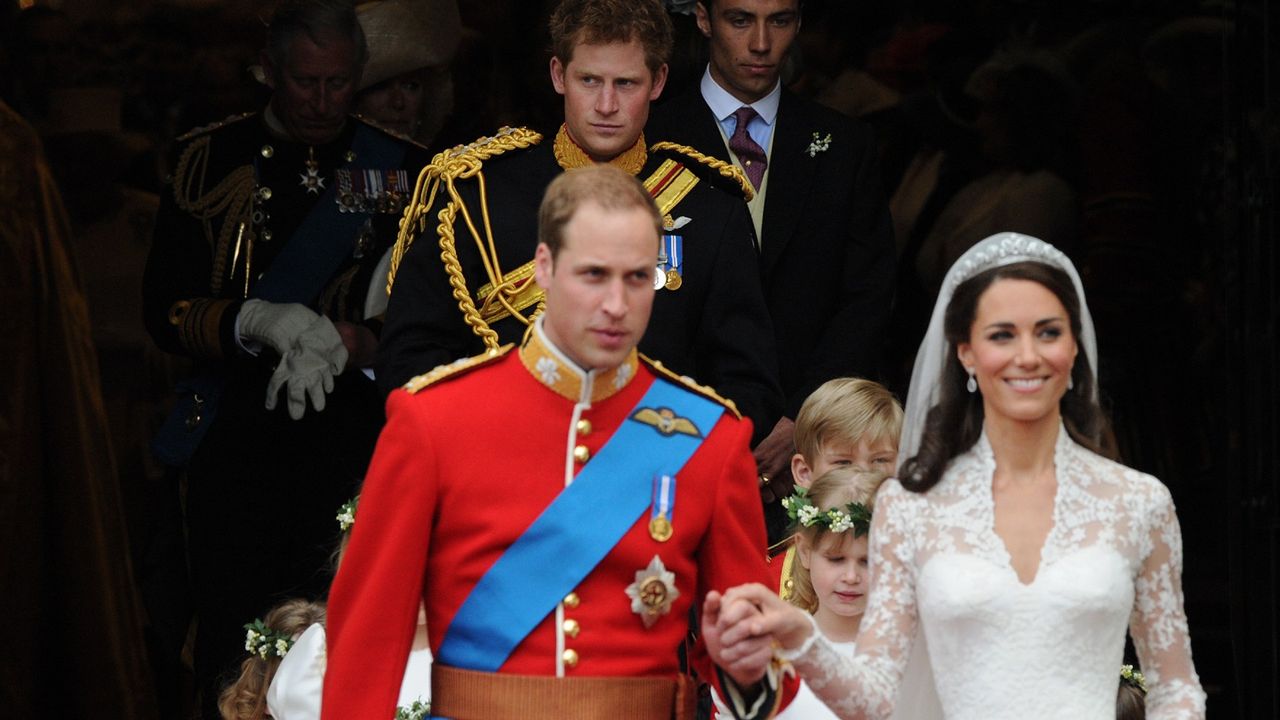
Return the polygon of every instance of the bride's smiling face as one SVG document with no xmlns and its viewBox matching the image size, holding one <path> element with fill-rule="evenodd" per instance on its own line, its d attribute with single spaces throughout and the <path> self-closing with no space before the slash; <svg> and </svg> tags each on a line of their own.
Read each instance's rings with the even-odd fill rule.
<svg viewBox="0 0 1280 720">
<path fill-rule="evenodd" d="M 1065 393 L 1078 349 L 1067 311 L 1055 294 L 1040 283 L 1019 279 L 999 279 L 992 283 L 979 298 L 968 341 L 957 345 L 957 355 L 966 370 L 974 374 L 983 397 L 985 415 L 1025 422 L 1057 417 L 1060 400 Z"/>
</svg>

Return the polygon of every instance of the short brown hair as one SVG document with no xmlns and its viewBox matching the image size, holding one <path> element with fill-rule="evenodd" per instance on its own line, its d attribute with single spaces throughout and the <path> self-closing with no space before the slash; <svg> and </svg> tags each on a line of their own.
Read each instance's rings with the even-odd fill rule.
<svg viewBox="0 0 1280 720">
<path fill-rule="evenodd" d="M 562 0 L 551 14 L 549 25 L 552 53 L 564 65 L 568 65 L 578 44 L 600 45 L 638 40 L 645 52 L 646 64 L 651 73 L 655 73 L 670 60 L 673 44 L 672 24 L 660 0 Z"/>
<path fill-rule="evenodd" d="M 795 421 L 794 440 L 796 449 L 811 466 L 822 448 L 833 443 L 854 444 L 864 437 L 870 442 L 886 440 L 897 448 L 903 420 L 903 410 L 890 391 L 876 382 L 859 378 L 837 378 L 828 381 L 816 389 L 803 403 Z"/>
<path fill-rule="evenodd" d="M 653 221 L 655 249 L 662 231 L 662 219 L 652 198 L 637 178 L 622 170 L 607 164 L 599 164 L 569 170 L 554 179 L 546 189 L 538 214 L 538 241 L 548 247 L 554 260 L 562 246 L 564 229 L 579 207 L 587 203 L 594 203 L 606 211 L 639 209 L 647 212 Z"/>
</svg>

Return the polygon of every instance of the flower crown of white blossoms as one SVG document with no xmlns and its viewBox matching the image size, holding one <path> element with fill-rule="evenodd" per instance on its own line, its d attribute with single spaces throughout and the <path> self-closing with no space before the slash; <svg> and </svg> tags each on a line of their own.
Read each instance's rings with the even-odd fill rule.
<svg viewBox="0 0 1280 720">
<path fill-rule="evenodd" d="M 283 658 L 294 643 L 294 639 L 269 627 L 260 619 L 256 619 L 251 623 L 243 626 L 246 630 L 245 650 L 264 659 L 273 654 L 278 657 Z"/>
<path fill-rule="evenodd" d="M 821 529 L 836 533 L 852 531 L 855 538 L 868 534 L 872 515 L 870 508 L 861 503 L 851 501 L 842 508 L 832 508 L 824 512 L 814 505 L 808 496 L 806 488 L 797 487 L 793 495 L 783 499 L 782 503 L 794 525 L 806 528 L 818 527 Z"/>
</svg>

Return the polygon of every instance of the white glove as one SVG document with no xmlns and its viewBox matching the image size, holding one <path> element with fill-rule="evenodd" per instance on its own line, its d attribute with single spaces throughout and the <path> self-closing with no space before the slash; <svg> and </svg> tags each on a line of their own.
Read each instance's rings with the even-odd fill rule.
<svg viewBox="0 0 1280 720">
<path fill-rule="evenodd" d="M 312 326 L 319 315 L 304 305 L 296 303 L 272 303 L 256 299 L 244 302 L 238 314 L 238 325 L 240 337 L 272 347 L 283 358 L 293 347 L 298 336 Z"/>
<path fill-rule="evenodd" d="M 301 419 L 305 413 L 308 397 L 316 412 L 322 411 L 325 406 L 325 395 L 333 390 L 335 376 L 342 373 L 347 359 L 347 351 L 336 329 L 328 318 L 317 315 L 312 324 L 296 336 L 292 347 L 282 358 L 268 382 L 265 406 L 270 411 L 276 407 L 278 393 L 282 387 L 287 387 L 287 405 L 290 416 L 296 420 Z"/>
</svg>

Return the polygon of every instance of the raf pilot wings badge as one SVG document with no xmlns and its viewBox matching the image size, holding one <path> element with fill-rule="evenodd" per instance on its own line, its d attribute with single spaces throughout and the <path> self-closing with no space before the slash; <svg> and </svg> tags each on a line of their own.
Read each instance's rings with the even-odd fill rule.
<svg viewBox="0 0 1280 720">
<path fill-rule="evenodd" d="M 677 416 L 671 409 L 665 407 L 656 409 L 644 407 L 637 410 L 630 416 L 632 420 L 652 426 L 666 438 L 677 433 L 691 436 L 695 438 L 701 438 L 702 434 L 695 424 L 687 418 Z"/>
</svg>

